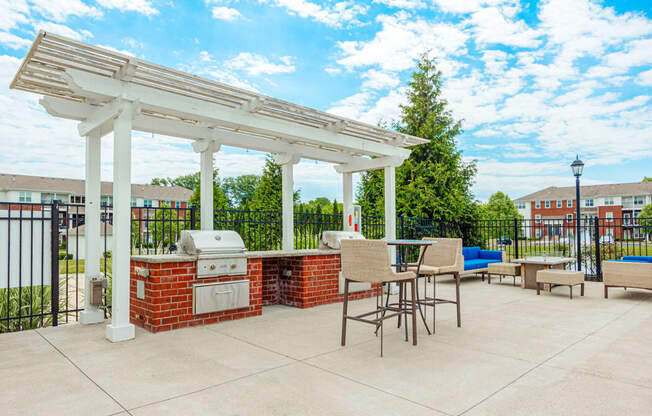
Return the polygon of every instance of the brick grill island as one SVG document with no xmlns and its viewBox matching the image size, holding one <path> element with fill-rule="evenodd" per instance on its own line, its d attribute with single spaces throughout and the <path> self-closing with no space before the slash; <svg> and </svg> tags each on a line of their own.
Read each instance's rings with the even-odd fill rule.
<svg viewBox="0 0 652 416">
<path fill-rule="evenodd" d="M 340 291 L 339 273 L 341 268 L 339 250 L 294 250 L 290 251 L 264 251 L 247 253 L 247 276 L 226 276 L 197 279 L 196 256 L 172 255 L 132 256 L 130 275 L 130 322 L 152 332 L 165 331 L 189 326 L 208 324 L 260 315 L 263 305 L 278 304 L 301 308 L 306 308 L 343 301 L 343 295 Z M 193 315 L 193 285 L 200 284 L 244 280 L 249 279 L 249 306 L 244 308 Z M 360 287 L 349 295 L 351 300 L 375 296 L 378 288 Z M 144 300 L 138 297 L 137 281 L 144 281 Z"/>
</svg>

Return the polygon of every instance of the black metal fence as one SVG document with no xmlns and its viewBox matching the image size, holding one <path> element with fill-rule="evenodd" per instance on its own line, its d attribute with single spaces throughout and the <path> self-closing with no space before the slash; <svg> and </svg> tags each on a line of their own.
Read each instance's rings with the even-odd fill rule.
<svg viewBox="0 0 652 416">
<path fill-rule="evenodd" d="M 76 321 L 83 306 L 85 231 L 84 205 L 55 203 L 0 203 L 0 333 Z M 420 218 L 397 217 L 397 237 L 411 239 L 426 237 L 458 237 L 464 239 L 464 245 L 505 251 L 508 259 L 537 255 L 559 255 L 580 259 L 570 267 L 583 270 L 588 279 L 601 280 L 601 262 L 627 255 L 652 255 L 652 244 L 648 240 L 652 219 L 634 218 L 581 218 L 578 226 L 573 219 L 523 219 L 481 220 L 459 223 Z M 176 250 L 175 243 L 183 229 L 198 229 L 199 217 L 197 208 L 132 207 L 131 254 L 163 254 Z M 249 251 L 281 249 L 282 236 L 282 213 L 277 211 L 253 211 L 219 210 L 214 213 L 215 228 L 233 230 L 241 235 Z M 317 248 L 322 231 L 342 229 L 342 215 L 303 213 L 294 213 L 295 249 Z M 102 274 L 111 278 L 112 207 L 104 205 L 101 209 L 101 235 L 104 247 L 100 268 Z M 361 231 L 366 238 L 377 239 L 385 236 L 384 216 L 363 216 Z M 576 236 L 580 239 L 578 256 Z"/>
</svg>

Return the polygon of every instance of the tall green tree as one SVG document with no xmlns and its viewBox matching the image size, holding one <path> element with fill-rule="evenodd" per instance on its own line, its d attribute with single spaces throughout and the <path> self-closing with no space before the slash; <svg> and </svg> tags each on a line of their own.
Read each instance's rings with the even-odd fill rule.
<svg viewBox="0 0 652 416">
<path fill-rule="evenodd" d="M 242 175 L 235 177 L 229 177 L 224 179 L 222 183 L 222 187 L 227 196 L 230 201 L 232 207 L 239 209 L 246 210 L 250 209 L 250 206 L 254 197 L 255 192 L 261 180 L 261 176 L 249 174 L 251 175 Z"/>
<path fill-rule="evenodd" d="M 190 190 L 194 190 L 198 186 L 200 182 L 200 176 L 199 172 L 191 174 L 184 175 L 174 178 L 166 177 L 168 178 L 157 177 L 153 178 L 151 182 L 152 185 L 165 186 L 180 186 Z"/>
<path fill-rule="evenodd" d="M 652 177 L 650 177 L 644 176 L 644 177 L 642 181 L 643 182 L 652 182 Z"/>
<path fill-rule="evenodd" d="M 251 202 L 251 206 L 253 210 L 276 211 L 282 210 L 282 167 L 274 162 L 273 155 L 269 154 L 266 157 L 264 169 L 259 182 L 254 192 Z M 297 189 L 293 196 L 295 204 L 299 201 L 300 193 Z"/>
<path fill-rule="evenodd" d="M 482 205 L 481 209 L 482 215 L 482 219 L 489 220 L 504 220 L 523 217 L 518 212 L 514 203 L 509 197 L 508 195 L 500 191 L 499 191 L 491 195 L 487 203 Z"/>
<path fill-rule="evenodd" d="M 408 86 L 407 103 L 401 106 L 401 117 L 393 123 L 394 129 L 400 132 L 427 139 L 428 143 L 413 147 L 411 155 L 396 171 L 397 215 L 427 218 L 459 224 L 461 229 L 468 233 L 471 228 L 471 222 L 479 217 L 479 205 L 474 199 L 471 189 L 476 171 L 475 162 L 464 162 L 461 151 L 457 147 L 456 138 L 462 131 L 461 122 L 454 119 L 446 101 L 442 96 L 441 85 L 441 73 L 436 67 L 435 61 L 426 55 L 422 55 L 417 63 L 417 67 Z M 383 171 L 375 171 L 364 174 L 355 196 L 362 207 L 364 215 L 383 215 L 384 211 Z M 469 233 L 468 238 L 473 239 Z"/>
<path fill-rule="evenodd" d="M 644 232 L 646 236 L 646 240 L 649 235 L 652 234 L 652 204 L 648 204 L 644 206 L 639 215 L 637 221 L 642 228 L 643 234 Z"/>
<path fill-rule="evenodd" d="M 494 238 L 505 236 L 511 238 L 515 238 L 513 219 L 522 219 L 522 217 L 518 212 L 514 203 L 507 194 L 499 191 L 491 195 L 487 203 L 481 206 L 481 218 L 485 221 L 482 223 L 485 237 Z"/>
<path fill-rule="evenodd" d="M 218 175 L 218 169 L 214 169 L 213 174 L 213 206 L 215 210 L 226 209 L 230 209 L 230 202 L 226 194 L 223 189 L 221 182 Z M 200 207 L 201 194 L 200 184 L 198 180 L 195 185 L 193 194 L 188 202 L 193 206 Z M 199 173 L 195 174 L 199 177 Z"/>
</svg>

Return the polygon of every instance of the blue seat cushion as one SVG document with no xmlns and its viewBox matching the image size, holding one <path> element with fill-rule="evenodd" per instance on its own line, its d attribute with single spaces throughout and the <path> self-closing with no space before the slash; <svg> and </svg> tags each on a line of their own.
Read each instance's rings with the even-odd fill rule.
<svg viewBox="0 0 652 416">
<path fill-rule="evenodd" d="M 468 260 L 478 259 L 480 256 L 480 247 L 463 247 L 463 254 L 465 261 Z"/>
<path fill-rule="evenodd" d="M 488 259 L 502 261 L 502 255 L 503 255 L 502 251 L 496 250 L 480 250 L 480 259 Z"/>
<path fill-rule="evenodd" d="M 637 262 L 645 262 L 652 263 L 652 256 L 623 256 L 622 260 L 624 261 Z"/>
<path fill-rule="evenodd" d="M 627 256 L 631 259 L 623 259 L 607 260 L 610 261 L 621 262 L 625 262 L 646 263 L 650 263 L 649 261 L 645 260 L 631 258 L 636 256 Z"/>
<path fill-rule="evenodd" d="M 495 263 L 500 262 L 500 260 L 478 259 L 472 259 L 464 262 L 464 270 L 473 270 L 487 268 L 489 263 Z"/>
</svg>

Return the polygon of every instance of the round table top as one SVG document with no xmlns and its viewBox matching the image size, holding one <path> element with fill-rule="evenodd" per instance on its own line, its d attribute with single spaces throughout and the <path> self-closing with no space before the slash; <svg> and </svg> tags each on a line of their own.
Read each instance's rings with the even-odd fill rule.
<svg viewBox="0 0 652 416">
<path fill-rule="evenodd" d="M 404 239 L 387 239 L 389 240 L 384 240 L 386 241 L 388 245 L 400 245 L 421 246 L 426 246 L 431 245 L 437 243 L 437 241 L 431 240 Z"/>
</svg>

